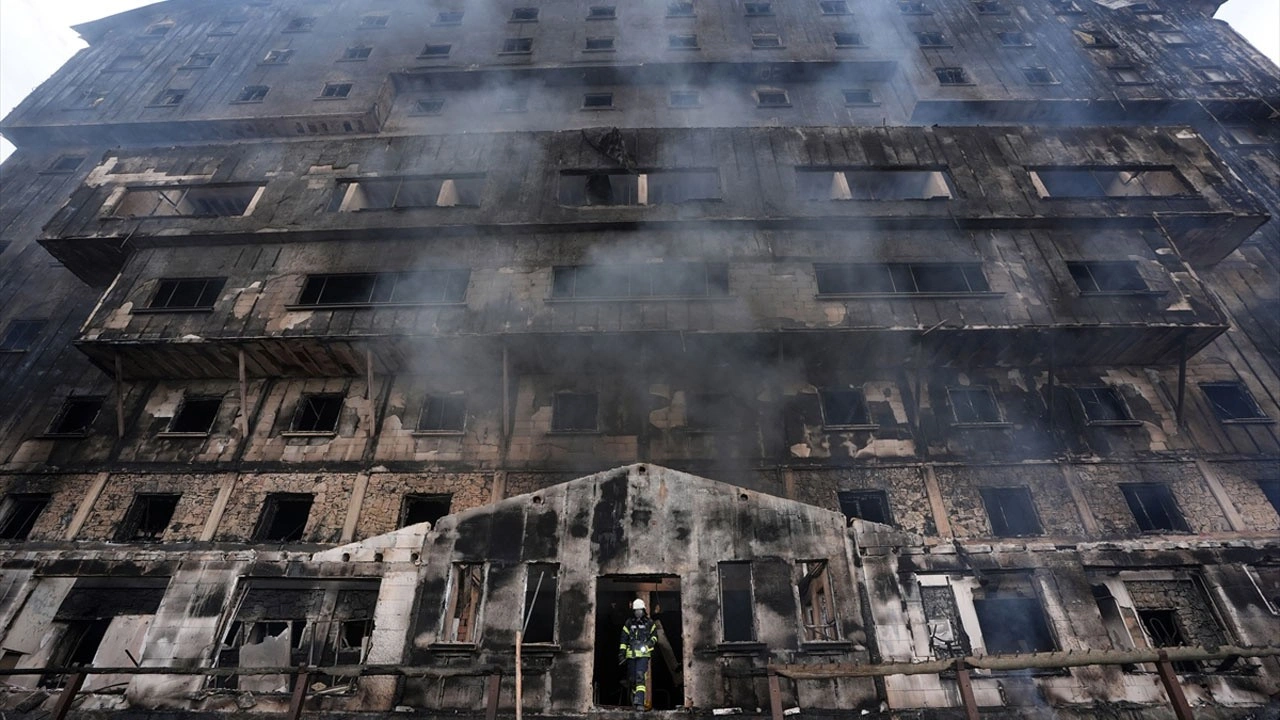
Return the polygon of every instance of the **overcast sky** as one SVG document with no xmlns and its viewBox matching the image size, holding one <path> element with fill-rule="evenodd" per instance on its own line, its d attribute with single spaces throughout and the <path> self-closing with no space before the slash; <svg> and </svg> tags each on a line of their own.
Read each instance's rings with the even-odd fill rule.
<svg viewBox="0 0 1280 720">
<path fill-rule="evenodd" d="M 152 3 L 155 0 L 0 0 L 0 116 L 4 115 L 84 45 L 70 28 L 74 25 Z M 1227 0 L 1217 15 L 1231 24 L 1276 63 L 1280 65 L 1280 0 Z M 0 160 L 9 155 L 13 148 L 7 141 L 0 140 Z"/>
</svg>

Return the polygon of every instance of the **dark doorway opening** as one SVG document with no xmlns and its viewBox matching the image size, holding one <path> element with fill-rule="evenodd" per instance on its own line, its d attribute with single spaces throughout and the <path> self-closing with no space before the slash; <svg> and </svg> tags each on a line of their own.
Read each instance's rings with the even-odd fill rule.
<svg viewBox="0 0 1280 720">
<path fill-rule="evenodd" d="M 597 584 L 595 656 L 593 682 L 594 703 L 599 707 L 631 708 L 631 697 L 625 687 L 625 667 L 617 662 L 620 635 L 624 622 L 632 615 L 631 604 L 637 598 L 644 600 L 651 616 L 659 625 L 659 647 L 651 659 L 651 678 L 649 686 L 653 710 L 677 709 L 684 706 L 683 657 L 683 634 L 679 577 L 658 575 L 648 576 L 601 576 Z"/>
</svg>

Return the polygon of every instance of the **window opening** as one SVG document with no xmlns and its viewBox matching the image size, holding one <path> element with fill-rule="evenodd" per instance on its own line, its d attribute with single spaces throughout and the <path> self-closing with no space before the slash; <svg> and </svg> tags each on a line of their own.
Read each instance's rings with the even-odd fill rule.
<svg viewBox="0 0 1280 720">
<path fill-rule="evenodd" d="M 88 434 L 102 407 L 103 399 L 99 397 L 71 397 L 65 401 L 47 433 L 51 435 L 68 435 L 79 436 Z"/>
<path fill-rule="evenodd" d="M 851 389 L 825 389 L 819 391 L 820 401 L 825 427 L 848 427 L 867 426 L 872 424 L 868 408 L 862 391 Z"/>
<path fill-rule="evenodd" d="M 923 31 L 916 33 L 919 46 L 924 47 L 948 47 L 949 44 L 942 32 L 934 31 Z"/>
<path fill-rule="evenodd" d="M 207 397 L 193 396 L 184 399 L 180 408 L 171 421 L 167 433 L 191 433 L 208 434 L 212 429 L 216 421 L 222 402 L 222 397 Z"/>
<path fill-rule="evenodd" d="M 273 493 L 266 496 L 265 502 L 254 537 L 256 542 L 296 542 L 302 540 L 314 498 L 312 494 Z"/>
<path fill-rule="evenodd" d="M 922 585 L 919 590 L 929 638 L 930 649 L 936 658 L 963 657 L 971 654 L 970 640 L 962 624 L 952 588 L 948 585 Z"/>
<path fill-rule="evenodd" d="M 667 17 L 694 17 L 694 9 L 693 2 L 676 0 L 668 3 L 667 8 Z"/>
<path fill-rule="evenodd" d="M 846 15 L 850 12 L 848 4 L 845 0 L 820 0 L 819 5 L 821 13 L 825 15 Z"/>
<path fill-rule="evenodd" d="M 49 663 L 50 667 L 72 667 L 91 666 L 111 622 L 110 618 L 95 618 L 91 619 L 77 619 L 64 622 L 64 629 Z M 67 680 L 66 675 L 42 675 L 38 683 L 41 688 L 56 689 L 65 687 Z"/>
<path fill-rule="evenodd" d="M 768 16 L 773 15 L 772 2 L 748 2 L 744 4 L 744 11 L 747 16 Z"/>
<path fill-rule="evenodd" d="M 504 95 L 500 100 L 498 108 L 499 112 L 523 112 L 527 111 L 529 97 L 527 93 L 517 92 L 516 93 Z"/>
<path fill-rule="evenodd" d="M 1132 418 L 1128 408 L 1118 390 L 1112 387 L 1075 388 L 1076 394 L 1082 404 L 1087 422 L 1091 424 L 1099 424 L 1116 423 L 1127 424 L 1132 422 Z"/>
<path fill-rule="evenodd" d="M 875 104 L 875 100 L 870 89 L 846 89 L 842 91 L 846 105 L 864 105 Z"/>
<path fill-rule="evenodd" d="M 1232 422 L 1269 419 L 1260 409 L 1243 383 L 1237 382 L 1217 382 L 1213 383 L 1201 383 L 1200 387 L 1208 400 L 1211 408 L 1218 419 L 1224 422 Z"/>
<path fill-rule="evenodd" d="M 411 494 L 405 496 L 402 502 L 400 521 L 398 527 L 404 527 L 425 522 L 430 523 L 434 526 L 440 519 L 451 513 L 452 494 Z"/>
<path fill-rule="evenodd" d="M 464 429 L 466 405 L 466 397 L 462 395 L 430 395 L 426 399 L 420 412 L 417 428 L 418 432 L 460 432 Z"/>
<path fill-rule="evenodd" d="M 840 510 L 844 514 L 846 521 L 856 518 L 861 520 L 889 525 L 893 524 L 889 509 L 888 492 L 881 490 L 859 490 L 857 491 L 841 491 L 837 493 Z"/>
<path fill-rule="evenodd" d="M 441 207 L 479 207 L 485 178 L 482 174 L 466 175 L 389 178 L 370 178 L 358 180 L 344 180 L 337 183 L 330 207 L 331 211 L 353 212 L 357 211 Z M 443 99 L 429 99 L 430 104 L 437 102 L 443 107 Z"/>
<path fill-rule="evenodd" d="M 233 217 L 247 215 L 262 186 L 253 184 L 248 185 L 190 186 L 176 186 L 129 189 L 111 214 L 115 217 Z"/>
<path fill-rule="evenodd" d="M 1007 47 L 1024 47 L 1032 44 L 1026 33 L 1021 31 L 1001 31 L 996 33 L 1001 45 Z"/>
<path fill-rule="evenodd" d="M 455 563 L 453 567 L 452 580 L 446 614 L 446 623 L 443 634 L 443 642 L 458 643 L 473 643 L 477 642 L 479 609 L 483 598 L 485 581 L 484 563 Z"/>
<path fill-rule="evenodd" d="M 610 51 L 615 49 L 613 37 L 587 37 L 585 43 L 585 50 L 590 51 Z"/>
<path fill-rule="evenodd" d="M 1010 13 L 999 0 L 978 0 L 973 4 L 980 15 L 1006 15 Z"/>
<path fill-rule="evenodd" d="M 987 654 L 1009 654 L 1016 653 L 1049 652 L 1056 650 L 1057 646 L 1038 599 L 1033 597 L 988 597 L 982 599 L 974 598 L 974 606 L 983 637 L 983 643 Z"/>
<path fill-rule="evenodd" d="M 789 107 L 790 103 L 788 93 L 782 90 L 758 90 L 756 93 L 759 107 Z"/>
<path fill-rule="evenodd" d="M 698 45 L 697 34 L 670 34 L 668 40 L 669 48 L 674 49 L 697 49 Z"/>
<path fill-rule="evenodd" d="M 137 494 L 116 534 L 116 542 L 152 542 L 161 540 L 173 517 L 180 495 L 176 494 Z"/>
<path fill-rule="evenodd" d="M 205 53 L 194 54 L 189 56 L 183 66 L 184 69 L 201 69 L 211 67 L 217 57 L 217 54 Z"/>
<path fill-rule="evenodd" d="M 563 172 L 559 180 L 559 199 L 561 204 L 574 207 L 620 205 L 657 205 L 722 199 L 718 170 L 672 170 L 638 173 L 577 171 Z"/>
<path fill-rule="evenodd" d="M 10 322 L 3 337 L 0 341 L 0 352 L 6 351 L 11 352 L 21 352 L 29 350 L 33 347 L 40 333 L 46 324 L 45 320 L 15 320 Z"/>
<path fill-rule="evenodd" d="M 85 160 L 85 156 L 78 156 L 64 155 L 58 157 L 49 167 L 48 172 L 61 173 L 69 173 L 78 170 Z"/>
<path fill-rule="evenodd" d="M 934 69 L 935 74 L 940 84 L 947 85 L 958 85 L 971 84 L 964 69 L 959 67 L 940 67 Z"/>
<path fill-rule="evenodd" d="M 963 294 L 988 292 L 989 288 L 980 264 L 957 264 L 953 265 L 896 263 L 885 265 L 857 264 L 815 265 L 818 295 L 936 294 Z"/>
<path fill-rule="evenodd" d="M 187 93 L 187 89 L 171 89 L 164 89 L 152 102 L 152 106 L 175 106 L 181 103 L 184 99 Z"/>
<path fill-rule="evenodd" d="M 588 11 L 588 19 L 611 19 L 616 18 L 616 6 L 591 6 Z"/>
<path fill-rule="evenodd" d="M 840 169 L 799 167 L 797 171 L 797 183 L 799 192 L 804 199 L 814 201 L 837 200 L 910 200 L 951 199 L 955 194 L 949 172 L 945 170 L 921 169 Z"/>
<path fill-rule="evenodd" d="M 210 35 L 221 36 L 232 36 L 237 34 L 245 26 L 247 21 L 243 20 L 221 20 L 210 33 Z"/>
<path fill-rule="evenodd" d="M 554 397 L 552 419 L 552 430 L 557 432 L 566 431 L 595 431 L 598 427 L 598 396 L 594 393 L 559 392 Z"/>
<path fill-rule="evenodd" d="M 998 537 L 1017 537 L 1039 535 L 1043 534 L 1043 530 L 1037 517 L 1030 490 L 1024 486 L 1014 488 L 981 488 L 980 492 L 994 535 Z"/>
<path fill-rule="evenodd" d="M 1148 82 L 1146 77 L 1141 69 L 1131 66 L 1113 66 L 1108 69 L 1113 80 L 1118 84 L 1144 84 Z"/>
<path fill-rule="evenodd" d="M 27 539 L 40 515 L 49 504 L 51 496 L 47 494 L 31 494 L 18 493 L 6 495 L 0 507 L 0 540 L 23 540 Z"/>
<path fill-rule="evenodd" d="M 1053 73 L 1048 68 L 1040 66 L 1024 67 L 1022 71 L 1027 82 L 1033 84 L 1055 84 L 1057 80 Z"/>
<path fill-rule="evenodd" d="M 510 20 L 513 22 L 533 22 L 538 20 L 539 13 L 539 9 L 535 7 L 522 7 L 513 9 Z"/>
<path fill-rule="evenodd" d="M 528 643 L 554 643 L 556 638 L 556 599 L 558 595 L 558 564 L 536 563 L 527 565 L 525 596 L 523 608 L 522 623 L 524 629 L 523 642 Z"/>
<path fill-rule="evenodd" d="M 426 44 L 423 49 L 420 56 L 424 58 L 443 58 L 448 56 L 451 51 L 451 44 Z"/>
<path fill-rule="evenodd" d="M 1189 35 L 1182 31 L 1157 31 L 1157 36 L 1163 44 L 1174 46 L 1189 45 L 1194 43 Z"/>
<path fill-rule="evenodd" d="M 649 265 L 592 266 L 561 266 L 553 268 L 552 297 L 557 299 L 622 298 L 666 297 L 674 298 L 721 297 L 728 295 L 728 268 L 726 264 L 676 263 L 663 263 Z"/>
<path fill-rule="evenodd" d="M 285 64 L 289 62 L 295 51 L 291 49 L 274 49 L 268 51 L 262 60 L 262 64 Z"/>
<path fill-rule="evenodd" d="M 389 21 L 389 15 L 385 14 L 371 14 L 362 16 L 359 23 L 360 29 L 368 29 L 383 28 L 387 26 Z"/>
<path fill-rule="evenodd" d="M 844 31 L 846 32 L 833 32 L 833 38 L 835 46 L 839 48 L 856 47 L 864 45 L 861 35 L 857 33 Z"/>
<path fill-rule="evenodd" d="M 314 28 L 316 21 L 316 17 L 297 17 L 290 20 L 284 28 L 284 32 L 306 32 L 310 31 Z"/>
<path fill-rule="evenodd" d="M 800 577 L 797 587 L 800 600 L 800 609 L 805 642 L 840 641 L 839 629 L 836 618 L 833 594 L 828 575 L 828 560 L 816 560 L 797 563 Z"/>
<path fill-rule="evenodd" d="M 1144 532 L 1191 532 L 1178 507 L 1172 492 L 1168 485 L 1156 483 L 1137 483 L 1135 484 L 1121 484 L 1120 488 L 1140 530 Z"/>
<path fill-rule="evenodd" d="M 1188 188 L 1172 169 L 1148 168 L 1044 168 L 1031 171 L 1031 179 L 1041 197 L 1058 197 L 1081 198 L 1164 196 L 1188 195 Z"/>
<path fill-rule="evenodd" d="M 158 284 L 157 289 L 149 304 L 147 309 L 203 309 L 212 308 L 225 284 L 225 278 L 193 278 L 189 279 L 162 279 Z"/>
<path fill-rule="evenodd" d="M 330 98 L 334 99 L 347 98 L 353 86 L 352 83 L 327 83 L 323 86 L 320 98 Z"/>
<path fill-rule="evenodd" d="M 441 98 L 429 98 L 416 101 L 415 106 L 415 114 L 435 115 L 441 113 L 445 104 L 445 100 Z"/>
<path fill-rule="evenodd" d="M 1177 613 L 1171 609 L 1136 609 L 1139 619 L 1151 645 L 1156 648 L 1179 647 L 1188 645 L 1177 620 Z M 1171 664 L 1176 673 L 1194 673 L 1200 670 L 1198 663 L 1193 661 L 1176 661 Z"/>
<path fill-rule="evenodd" d="M 308 276 L 297 302 L 301 306 L 350 306 L 392 304 L 460 303 L 464 300 L 469 278 L 469 268 L 443 270 Z"/>
<path fill-rule="evenodd" d="M 993 393 L 989 387 L 979 386 L 948 388 L 948 396 L 956 424 L 979 424 L 1000 423 L 1002 419 L 1000 415 L 999 408 Z"/>
<path fill-rule="evenodd" d="M 269 87 L 264 85 L 256 85 L 252 86 L 245 86 L 237 96 L 236 101 L 244 103 L 261 102 L 265 99 L 269 91 Z"/>
<path fill-rule="evenodd" d="M 1097 48 L 1111 48 L 1117 46 L 1108 34 L 1102 31 L 1085 27 L 1073 30 L 1073 33 L 1084 47 Z"/>
<path fill-rule="evenodd" d="M 1134 262 L 1068 262 L 1067 267 L 1082 294 L 1097 293 L 1117 293 L 1140 292 L 1148 289 Z"/>
<path fill-rule="evenodd" d="M 373 47 L 369 46 L 358 45 L 348 47 L 344 50 L 343 59 L 350 61 L 364 60 L 370 58 Z"/>
<path fill-rule="evenodd" d="M 898 2 L 898 6 L 901 14 L 908 15 L 923 15 L 932 14 L 927 5 L 923 2 L 912 0 L 902 2 Z"/>
<path fill-rule="evenodd" d="M 294 432 L 304 432 L 331 433 L 336 431 L 339 419 L 345 398 L 340 394 L 303 394 L 300 400 L 291 425 L 290 430 Z"/>
<path fill-rule="evenodd" d="M 700 94 L 696 91 L 671 91 L 669 94 L 669 106 L 676 108 L 691 108 L 700 106 Z"/>
<path fill-rule="evenodd" d="M 509 38 L 504 41 L 502 48 L 502 53 L 528 54 L 532 52 L 533 41 L 532 38 Z"/>
<path fill-rule="evenodd" d="M 751 40 L 753 48 L 779 48 L 783 46 L 780 36 L 773 33 L 758 33 L 752 35 Z"/>
<path fill-rule="evenodd" d="M 1258 483 L 1264 495 L 1278 515 L 1280 515 L 1280 480 L 1259 480 Z"/>
<path fill-rule="evenodd" d="M 586 93 L 583 97 L 583 101 L 582 105 L 583 109 L 611 109 L 614 105 L 613 93 Z"/>
<path fill-rule="evenodd" d="M 462 11 L 444 11 L 438 13 L 434 25 L 457 25 L 461 24 L 464 14 Z"/>
<path fill-rule="evenodd" d="M 718 565 L 721 589 L 721 606 L 723 637 L 723 642 L 749 642 L 755 640 L 751 569 L 750 564 L 746 562 L 723 562 Z"/>
</svg>

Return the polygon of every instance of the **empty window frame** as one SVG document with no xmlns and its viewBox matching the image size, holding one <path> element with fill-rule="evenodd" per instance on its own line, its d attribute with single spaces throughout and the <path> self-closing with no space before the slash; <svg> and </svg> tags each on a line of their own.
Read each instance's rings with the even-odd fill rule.
<svg viewBox="0 0 1280 720">
<path fill-rule="evenodd" d="M 1195 44 L 1193 40 L 1188 34 L 1183 31 L 1178 31 L 1158 31 L 1154 34 L 1163 44 L 1171 46 L 1183 46 Z"/>
<path fill-rule="evenodd" d="M 115 535 L 116 542 L 154 542 L 159 541 L 170 524 L 180 498 L 179 494 L 159 494 L 141 493 L 136 495 Z"/>
<path fill-rule="evenodd" d="M 918 0 L 907 0 L 898 2 L 898 7 L 901 14 L 908 15 L 927 15 L 932 13 L 926 3 Z"/>
<path fill-rule="evenodd" d="M 1108 68 L 1108 72 L 1112 80 L 1116 83 L 1121 85 L 1148 84 L 1149 82 L 1143 70 L 1135 66 L 1112 66 Z"/>
<path fill-rule="evenodd" d="M 966 85 L 972 84 L 964 68 L 951 66 L 934 68 L 934 72 L 940 84 L 945 85 Z"/>
<path fill-rule="evenodd" d="M 840 640 L 839 626 L 835 609 L 835 602 L 829 576 L 829 564 L 827 560 L 811 560 L 797 563 L 798 576 L 797 589 L 804 642 L 832 642 Z"/>
<path fill-rule="evenodd" d="M 772 49 L 784 47 L 781 37 L 775 33 L 753 33 L 751 37 L 751 43 L 753 48 L 760 49 Z"/>
<path fill-rule="evenodd" d="M 749 562 L 721 562 L 718 566 L 720 584 L 722 627 L 722 638 L 725 643 L 740 642 L 753 642 L 756 638 L 754 622 L 754 605 L 751 567 Z"/>
<path fill-rule="evenodd" d="M 292 18 L 286 25 L 283 32 L 309 32 L 314 28 L 316 21 L 316 17 L 306 16 Z"/>
<path fill-rule="evenodd" d="M 466 396 L 461 394 L 430 395 L 425 399 L 419 415 L 416 431 L 420 433 L 458 433 L 463 431 L 465 425 L 466 411 Z"/>
<path fill-rule="evenodd" d="M 797 186 L 802 198 L 812 201 L 841 200 L 922 200 L 951 199 L 956 194 L 948 171 L 941 169 L 913 168 L 826 168 L 798 167 L 797 172 Z"/>
<path fill-rule="evenodd" d="M 353 87 L 353 83 L 325 83 L 319 96 L 319 99 L 344 99 L 348 97 Z"/>
<path fill-rule="evenodd" d="M 67 399 L 63 404 L 48 431 L 47 435 L 64 436 L 83 436 L 89 433 L 102 408 L 104 398 L 98 397 L 80 397 L 74 396 Z"/>
<path fill-rule="evenodd" d="M 833 39 L 834 43 L 837 48 L 850 48 L 863 46 L 863 37 L 857 32 L 842 31 L 833 33 Z"/>
<path fill-rule="evenodd" d="M 673 108 L 696 108 L 701 106 L 700 99 L 700 95 L 699 91 L 682 90 L 680 91 L 669 91 L 668 102 L 669 106 Z"/>
<path fill-rule="evenodd" d="M 695 15 L 693 2 L 685 0 L 672 0 L 667 3 L 667 17 L 692 17 Z"/>
<path fill-rule="evenodd" d="M 213 307 L 225 284 L 226 278 L 185 278 L 181 279 L 161 279 L 148 304 L 147 310 L 186 310 L 209 309 Z"/>
<path fill-rule="evenodd" d="M 777 89 L 760 89 L 755 92 L 758 107 L 765 108 L 781 108 L 790 107 L 791 103 L 788 94 L 785 90 Z"/>
<path fill-rule="evenodd" d="M 972 4 L 979 15 L 1008 15 L 1009 11 L 1000 0 L 977 0 Z"/>
<path fill-rule="evenodd" d="M 109 618 L 68 618 L 55 624 L 63 629 L 47 662 L 54 667 L 75 667 L 92 665 L 111 623 Z M 46 689 L 60 689 L 66 686 L 67 676 L 59 674 L 48 674 L 40 676 L 37 685 Z"/>
<path fill-rule="evenodd" d="M 446 516 L 451 512 L 452 494 L 408 494 L 403 499 L 398 527 L 402 528 L 411 525 L 427 522 L 433 525 L 441 518 Z"/>
<path fill-rule="evenodd" d="M 373 47 L 366 45 L 356 45 L 345 48 L 341 59 L 345 61 L 360 61 L 368 59 L 371 55 Z"/>
<path fill-rule="evenodd" d="M 844 0 L 820 0 L 818 4 L 821 14 L 826 15 L 846 15 L 850 14 L 848 3 Z"/>
<path fill-rule="evenodd" d="M 1109 424 L 1131 424 L 1135 422 L 1118 389 L 1108 386 L 1099 387 L 1083 387 L 1075 388 L 1075 393 L 1081 404 L 1088 424 L 1104 425 Z"/>
<path fill-rule="evenodd" d="M 681 33 L 679 34 L 670 34 L 668 37 L 668 48 L 679 50 L 695 50 L 699 48 L 697 35 L 690 33 Z"/>
<path fill-rule="evenodd" d="M 500 99 L 498 106 L 498 111 L 510 113 L 527 112 L 528 108 L 529 95 L 525 92 L 515 92 L 508 94 L 504 94 Z"/>
<path fill-rule="evenodd" d="M 598 397 L 596 393 L 558 392 L 553 398 L 552 421 L 551 431 L 556 432 L 595 432 L 598 428 Z"/>
<path fill-rule="evenodd" d="M 948 387 L 947 392 L 954 420 L 957 425 L 1002 424 L 1002 419 L 999 408 L 991 388 L 984 386 L 969 386 L 965 387 Z"/>
<path fill-rule="evenodd" d="M 180 407 L 171 420 L 166 432 L 170 434 L 192 434 L 207 435 L 212 431 L 220 411 L 223 398 L 219 396 L 189 396 L 184 398 Z"/>
<path fill-rule="evenodd" d="M 4 335 L 0 339 L 0 352 L 24 352 L 30 350 L 34 345 L 40 333 L 46 324 L 45 320 L 14 320 L 9 323 Z"/>
<path fill-rule="evenodd" d="M 485 179 L 484 174 L 459 174 L 446 176 L 371 178 L 337 181 L 330 211 L 352 212 L 367 210 L 377 210 L 444 207 L 479 207 Z"/>
<path fill-rule="evenodd" d="M 1075 0 L 1049 0 L 1054 10 L 1055 14 L 1064 15 L 1073 15 L 1084 14 L 1083 10 Z"/>
<path fill-rule="evenodd" d="M 923 577 L 919 587 L 919 594 L 924 613 L 930 651 L 936 658 L 963 657 L 969 655 L 971 651 L 970 639 L 964 628 L 953 588 L 942 578 L 930 577 L 930 581 L 943 580 L 943 584 L 925 584 Z"/>
<path fill-rule="evenodd" d="M 648 265 L 557 266 L 553 268 L 552 297 L 556 299 L 691 298 L 708 297 L 723 297 L 728 295 L 728 265 L 720 263 L 659 263 Z"/>
<path fill-rule="evenodd" d="M 1057 84 L 1058 80 L 1051 70 L 1046 67 L 1040 66 L 1030 66 L 1021 68 L 1024 77 L 1029 84 L 1038 85 L 1048 85 Z"/>
<path fill-rule="evenodd" d="M 461 25 L 464 15 L 464 11 L 443 11 L 438 13 L 433 24 L 439 26 L 444 26 Z"/>
<path fill-rule="evenodd" d="M 162 36 L 167 34 L 175 25 L 174 21 L 167 20 L 148 25 L 144 31 L 144 35 L 149 36 Z"/>
<path fill-rule="evenodd" d="M 151 106 L 156 107 L 178 106 L 185 98 L 188 91 L 187 89 L 170 88 L 161 91 L 151 102 Z"/>
<path fill-rule="evenodd" d="M 773 16 L 773 7 L 771 2 L 746 2 L 744 5 L 744 11 L 745 15 L 750 17 Z"/>
<path fill-rule="evenodd" d="M 513 9 L 510 18 L 510 22 L 537 22 L 539 15 L 539 9 L 535 7 L 519 7 Z"/>
<path fill-rule="evenodd" d="M 291 49 L 272 49 L 267 52 L 262 59 L 261 64 L 287 64 L 293 56 L 295 51 Z"/>
<path fill-rule="evenodd" d="M 841 512 L 845 515 L 846 522 L 855 518 L 888 525 L 893 525 L 889 507 L 889 501 L 887 492 L 882 490 L 858 490 L 854 491 L 837 491 L 837 497 Z"/>
<path fill-rule="evenodd" d="M 1280 480 L 1257 480 L 1258 484 L 1264 495 L 1277 514 L 1280 515 Z"/>
<path fill-rule="evenodd" d="M 1116 47 L 1115 41 L 1106 33 L 1100 30 L 1087 27 L 1073 29 L 1073 33 L 1083 46 L 1091 48 L 1112 48 Z"/>
<path fill-rule="evenodd" d="M 520 625 L 525 628 L 522 642 L 550 644 L 556 642 L 556 625 L 559 565 L 550 563 L 532 563 L 527 566 L 523 612 Z"/>
<path fill-rule="evenodd" d="M 414 104 L 413 114 L 418 115 L 437 115 L 441 113 L 445 105 L 445 100 L 442 98 L 427 98 L 418 100 Z"/>
<path fill-rule="evenodd" d="M 1020 31 L 1001 31 L 996 33 L 998 39 L 1002 47 L 1025 47 L 1033 45 L 1027 33 Z"/>
<path fill-rule="evenodd" d="M 841 90 L 846 106 L 850 106 L 873 105 L 877 104 L 871 90 L 862 88 Z"/>
<path fill-rule="evenodd" d="M 389 22 L 389 14 L 367 14 L 361 16 L 358 27 L 361 29 L 377 29 L 387 27 Z"/>
<path fill-rule="evenodd" d="M 733 396 L 725 393 L 704 393 L 686 392 L 685 397 L 685 429 L 696 432 L 707 432 L 719 429 L 731 429 L 742 426 L 746 414 Z"/>
<path fill-rule="evenodd" d="M 1065 263 L 1081 294 L 1094 294 L 1117 293 L 1124 294 L 1148 291 L 1148 286 L 1138 271 L 1136 262 L 1128 261 L 1078 261 Z"/>
<path fill-rule="evenodd" d="M 993 534 L 998 537 L 1018 537 L 1039 535 L 1043 534 L 1043 529 L 1037 516 L 1030 490 L 1024 486 L 1010 488 L 980 488 L 980 494 L 986 510 Z"/>
<path fill-rule="evenodd" d="M 921 47 L 950 47 L 950 44 L 943 33 L 939 31 L 921 31 L 915 33 L 917 38 L 918 45 Z"/>
<path fill-rule="evenodd" d="M 316 433 L 331 434 L 336 432 L 345 398 L 342 394 L 304 394 L 300 398 L 289 428 L 289 432 L 302 433 Z"/>
<path fill-rule="evenodd" d="M 974 599 L 973 603 L 983 638 L 983 644 L 987 654 L 1006 654 L 1056 651 L 1057 644 L 1044 614 L 1040 601 L 1037 597 L 1009 597 L 997 595 Z"/>
<path fill-rule="evenodd" d="M 872 421 L 864 393 L 856 389 L 839 389 L 834 388 L 819 390 L 819 397 L 824 427 L 833 428 L 862 427 L 871 427 Z"/>
<path fill-rule="evenodd" d="M 598 20 L 614 19 L 617 17 L 616 6 L 592 6 L 588 8 L 587 19 Z"/>
<path fill-rule="evenodd" d="M 504 40 L 501 51 L 502 54 L 528 54 L 532 52 L 533 46 L 533 38 L 508 38 Z"/>
<path fill-rule="evenodd" d="M 643 171 L 634 173 L 603 171 L 562 171 L 559 180 L 559 204 L 573 207 L 635 205 L 658 205 L 722 199 L 719 172 L 713 169 L 691 169 L 685 170 Z"/>
<path fill-rule="evenodd" d="M 585 42 L 584 51 L 591 52 L 611 52 L 615 50 L 615 39 L 610 36 L 599 36 L 597 37 L 586 37 Z"/>
<path fill-rule="evenodd" d="M 884 265 L 868 264 L 815 264 L 818 295 L 874 295 L 897 294 L 941 295 L 987 293 L 990 289 L 979 263 L 893 263 Z"/>
<path fill-rule="evenodd" d="M 447 58 L 451 52 L 451 44 L 426 44 L 420 54 L 420 58 L 432 59 Z"/>
<path fill-rule="evenodd" d="M 137 188 L 128 189 L 112 212 L 112 217 L 234 217 L 248 215 L 263 186 L 258 184 L 238 184 L 232 185 L 180 186 Z"/>
<path fill-rule="evenodd" d="M 485 582 L 485 565 L 481 563 L 454 563 L 452 570 L 440 641 L 446 643 L 477 643 L 479 631 L 480 609 L 484 598 Z"/>
<path fill-rule="evenodd" d="M 1060 197 L 1071 198 L 1105 198 L 1176 196 L 1189 194 L 1188 186 L 1172 168 L 1107 167 L 1061 167 L 1032 169 L 1030 174 L 1033 183 L 1042 198 Z"/>
<path fill-rule="evenodd" d="M 142 67 L 145 62 L 145 56 L 142 54 L 124 54 L 115 58 L 105 69 L 109 72 L 118 72 L 136 70 Z"/>
<path fill-rule="evenodd" d="M 285 493 L 272 493 L 267 495 L 253 537 L 255 542 L 297 542 L 303 539 L 310 512 L 314 499 L 313 494 Z"/>
<path fill-rule="evenodd" d="M 1233 83 L 1240 82 L 1240 79 L 1227 69 L 1220 67 L 1202 67 L 1195 69 L 1197 73 L 1204 82 L 1212 84 Z"/>
<path fill-rule="evenodd" d="M 192 69 L 202 69 L 211 67 L 218 55 L 211 53 L 197 53 L 189 56 L 181 69 L 189 70 Z"/>
<path fill-rule="evenodd" d="M 1261 410 L 1244 384 L 1240 382 L 1212 382 L 1199 384 L 1216 417 L 1224 423 L 1243 423 L 1270 420 Z"/>
<path fill-rule="evenodd" d="M 252 85 L 243 87 L 234 102 L 241 103 L 254 103 L 263 102 L 269 91 L 269 86 L 261 85 Z"/>
<path fill-rule="evenodd" d="M 5 496 L 3 502 L 0 502 L 0 540 L 23 540 L 27 539 L 39 517 L 50 502 L 50 494 L 12 493 Z"/>
<path fill-rule="evenodd" d="M 224 19 L 217 24 L 209 34 L 215 36 L 231 36 L 235 35 L 247 24 L 247 20 L 235 19 Z"/>
<path fill-rule="evenodd" d="M 1119 486 L 1140 530 L 1144 532 L 1190 532 L 1189 528 L 1177 505 L 1171 489 L 1166 483 L 1132 483 Z"/>
<path fill-rule="evenodd" d="M 442 269 L 436 270 L 403 272 L 318 275 L 308 276 L 296 305 L 312 307 L 340 307 L 397 304 L 430 304 L 439 303 L 454 304 L 463 302 L 469 280 L 469 269 Z"/>
<path fill-rule="evenodd" d="M 593 92 L 584 94 L 581 107 L 585 110 L 608 110 L 614 108 L 614 96 L 612 92 Z"/>
</svg>

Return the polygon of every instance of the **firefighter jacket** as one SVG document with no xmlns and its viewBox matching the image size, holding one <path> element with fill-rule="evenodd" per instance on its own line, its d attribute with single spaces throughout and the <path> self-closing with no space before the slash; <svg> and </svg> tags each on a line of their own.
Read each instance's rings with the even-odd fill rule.
<svg viewBox="0 0 1280 720">
<path fill-rule="evenodd" d="M 625 652 L 626 659 L 641 658 L 649 658 L 652 654 L 657 645 L 657 627 L 653 620 L 646 615 L 638 618 L 632 617 L 623 625 L 619 650 Z"/>
</svg>

